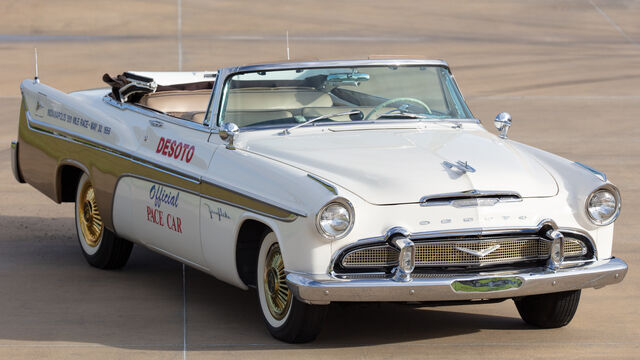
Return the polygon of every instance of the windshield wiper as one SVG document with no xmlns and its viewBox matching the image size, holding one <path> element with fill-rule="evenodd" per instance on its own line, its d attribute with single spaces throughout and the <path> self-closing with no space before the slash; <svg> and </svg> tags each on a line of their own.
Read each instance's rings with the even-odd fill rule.
<svg viewBox="0 0 640 360">
<path fill-rule="evenodd" d="M 350 110 L 352 111 L 335 113 L 320 116 L 310 119 L 304 122 L 291 127 L 284 130 L 279 134 L 283 135 L 287 135 L 291 133 L 292 132 L 290 131 L 295 129 L 314 122 L 320 120 L 326 119 L 337 116 L 351 115 L 360 114 L 360 110 Z"/>
<path fill-rule="evenodd" d="M 402 118 L 421 119 L 433 119 L 433 117 L 429 117 L 421 114 L 410 113 L 406 112 L 403 112 L 399 113 L 389 113 L 383 114 L 376 118 L 376 119 L 385 118 Z"/>
</svg>

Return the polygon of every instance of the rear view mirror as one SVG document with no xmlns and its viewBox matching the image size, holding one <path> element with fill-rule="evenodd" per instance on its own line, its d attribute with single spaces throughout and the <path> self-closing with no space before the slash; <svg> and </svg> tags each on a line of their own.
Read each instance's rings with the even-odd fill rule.
<svg viewBox="0 0 640 360">
<path fill-rule="evenodd" d="M 348 85 L 358 86 L 360 82 L 370 80 L 370 75 L 366 73 L 351 72 L 353 73 L 337 73 L 328 75 L 326 80 L 326 84 L 331 86 Z"/>
</svg>

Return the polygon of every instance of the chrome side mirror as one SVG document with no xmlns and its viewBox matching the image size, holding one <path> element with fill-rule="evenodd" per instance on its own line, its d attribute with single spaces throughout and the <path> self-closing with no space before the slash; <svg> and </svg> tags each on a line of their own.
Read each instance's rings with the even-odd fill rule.
<svg viewBox="0 0 640 360">
<path fill-rule="evenodd" d="M 226 148 L 234 151 L 235 147 L 233 143 L 239 131 L 239 127 L 234 123 L 224 123 L 222 127 L 219 131 L 219 135 L 221 139 L 228 142 Z"/>
<path fill-rule="evenodd" d="M 499 137 L 503 139 L 507 139 L 507 133 L 512 123 L 512 119 L 510 114 L 506 112 L 500 112 L 496 117 L 494 121 L 494 124 L 497 130 L 500 131 Z"/>
</svg>

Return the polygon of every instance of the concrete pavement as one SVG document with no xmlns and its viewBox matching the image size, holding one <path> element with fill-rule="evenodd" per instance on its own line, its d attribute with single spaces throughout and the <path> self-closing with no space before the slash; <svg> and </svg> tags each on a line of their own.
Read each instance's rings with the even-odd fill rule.
<svg viewBox="0 0 640 360">
<path fill-rule="evenodd" d="M 88 267 L 79 250 L 73 222 L 73 204 L 56 205 L 29 186 L 17 184 L 11 176 L 8 144 L 16 135 L 20 80 L 33 76 L 33 47 L 38 47 L 42 82 L 66 91 L 102 86 L 100 78 L 103 72 L 118 73 L 128 70 L 176 70 L 175 0 L 87 2 L 33 0 L 0 4 L 0 74 L 0 347 L 0 358 L 168 358 L 420 358 L 580 358 L 640 358 L 639 272 L 640 258 L 636 236 L 640 231 L 640 183 L 637 170 L 640 166 L 640 1 L 472 1 L 430 2 L 340 1 L 263 2 L 183 0 L 183 49 L 185 70 L 215 69 L 219 66 L 284 59 L 284 34 L 288 29 L 294 58 L 361 58 L 373 54 L 408 54 L 448 60 L 473 112 L 491 130 L 493 116 L 503 110 L 513 114 L 511 138 L 602 169 L 623 193 L 623 209 L 615 231 L 614 254 L 629 262 L 630 270 L 623 284 L 584 292 L 574 322 L 562 329 L 544 330 L 530 328 L 521 321 L 512 302 L 459 307 L 419 308 L 388 304 L 358 306 L 333 304 L 325 328 L 315 343 L 291 346 L 272 339 L 262 324 L 254 291 L 241 291 L 190 268 L 183 269 L 179 263 L 136 246 L 127 267 L 110 273 Z"/>
</svg>

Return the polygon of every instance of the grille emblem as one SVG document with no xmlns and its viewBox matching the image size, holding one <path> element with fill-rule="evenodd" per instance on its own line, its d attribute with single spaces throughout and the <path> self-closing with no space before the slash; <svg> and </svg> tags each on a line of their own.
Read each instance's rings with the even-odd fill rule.
<svg viewBox="0 0 640 360">
<path fill-rule="evenodd" d="M 500 247 L 499 243 L 495 245 L 490 247 L 479 251 L 477 251 L 461 247 L 455 247 L 455 249 L 468 254 L 473 255 L 477 257 L 483 257 L 490 254 L 500 248 Z"/>
</svg>

